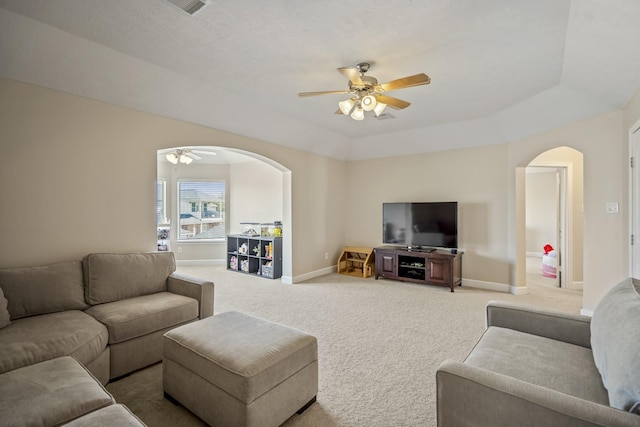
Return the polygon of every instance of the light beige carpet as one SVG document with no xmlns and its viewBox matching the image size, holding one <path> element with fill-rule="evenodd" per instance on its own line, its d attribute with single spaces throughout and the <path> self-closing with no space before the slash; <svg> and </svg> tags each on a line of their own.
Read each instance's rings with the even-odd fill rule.
<svg viewBox="0 0 640 427">
<path fill-rule="evenodd" d="M 462 287 L 457 287 L 454 294 L 444 287 L 425 286 L 372 278 L 364 279 L 332 274 L 294 285 L 288 285 L 272 280 L 227 271 L 222 267 L 179 267 L 180 272 L 213 280 L 215 284 L 214 313 L 236 310 L 300 329 L 317 337 L 319 346 L 319 389 L 316 403 L 300 415 L 295 415 L 284 424 L 291 427 L 372 426 L 436 426 L 435 371 L 442 361 L 448 358 L 463 360 L 485 329 L 485 304 L 492 299 L 545 307 L 576 313 L 580 311 L 583 295 L 579 292 L 533 285 L 529 294 L 520 296 Z M 186 410 L 163 399 L 161 365 L 157 364 L 106 386 L 118 402 L 124 403 L 149 426 L 196 426 L 204 424 Z"/>
</svg>

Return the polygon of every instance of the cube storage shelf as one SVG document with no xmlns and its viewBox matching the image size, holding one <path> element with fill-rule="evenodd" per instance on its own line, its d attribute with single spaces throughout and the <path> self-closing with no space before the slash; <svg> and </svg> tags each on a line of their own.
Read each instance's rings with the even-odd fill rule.
<svg viewBox="0 0 640 427">
<path fill-rule="evenodd" d="M 276 279 L 282 277 L 282 237 L 251 236 L 239 234 L 237 235 L 227 235 L 227 270 L 235 271 L 243 273 L 272 279 Z"/>
</svg>

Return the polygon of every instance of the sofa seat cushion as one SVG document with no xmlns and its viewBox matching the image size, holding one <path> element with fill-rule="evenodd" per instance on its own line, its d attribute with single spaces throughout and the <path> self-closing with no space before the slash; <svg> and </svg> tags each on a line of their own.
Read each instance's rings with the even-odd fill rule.
<svg viewBox="0 0 640 427">
<path fill-rule="evenodd" d="M 62 356 L 72 356 L 84 365 L 89 364 L 105 351 L 108 340 L 108 332 L 105 326 L 82 311 L 70 311 L 41 315 L 14 320 L 11 324 L 0 331 L 0 373 Z"/>
<path fill-rule="evenodd" d="M 0 375 L 0 424 L 16 426 L 52 426 L 67 422 L 88 413 L 114 404 L 113 398 L 95 378 L 82 366 L 74 359 L 70 357 L 61 357 L 11 371 Z"/>
<path fill-rule="evenodd" d="M 198 301 L 192 298 L 167 292 L 157 293 L 93 306 L 85 311 L 107 327 L 109 334 L 109 344 L 122 342 L 160 330 L 194 320 L 198 318 Z"/>
<path fill-rule="evenodd" d="M 157 253 L 127 253 L 123 254 L 109 253 L 95 253 L 87 255 L 82 262 L 86 287 L 84 289 L 86 302 L 92 305 L 106 303 L 160 292 L 167 291 L 167 277 L 176 270 L 175 259 L 172 252 L 159 252 Z"/>
<path fill-rule="evenodd" d="M 603 382 L 608 391 L 611 406 L 640 415 L 640 371 L 638 367 L 638 357 L 640 353 L 640 280 L 630 278 L 624 280 L 616 285 L 607 293 L 595 308 L 591 323 L 591 344 L 596 365 L 599 370 Z"/>
<path fill-rule="evenodd" d="M 500 327 L 489 327 L 465 361 L 466 364 L 504 375 L 546 388 L 604 405 L 609 405 L 607 391 L 603 385 L 593 359 L 591 349 L 563 342 Z"/>
<path fill-rule="evenodd" d="M 0 269 L 0 285 L 8 302 L 8 310 L 12 320 L 35 315 L 72 310 L 82 310 L 90 306 L 85 301 L 84 291 L 85 293 L 82 265 L 80 261 L 70 261 L 44 266 Z"/>
</svg>

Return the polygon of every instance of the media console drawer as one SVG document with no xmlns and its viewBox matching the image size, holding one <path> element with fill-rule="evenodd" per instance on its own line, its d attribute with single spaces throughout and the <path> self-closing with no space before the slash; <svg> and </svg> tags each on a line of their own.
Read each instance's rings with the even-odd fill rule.
<svg viewBox="0 0 640 427">
<path fill-rule="evenodd" d="M 375 247 L 375 280 L 380 277 L 394 280 L 449 287 L 453 293 L 455 285 L 461 286 L 462 252 L 453 253 L 449 250 L 440 249 L 434 250 L 412 250 L 391 246 Z"/>
</svg>

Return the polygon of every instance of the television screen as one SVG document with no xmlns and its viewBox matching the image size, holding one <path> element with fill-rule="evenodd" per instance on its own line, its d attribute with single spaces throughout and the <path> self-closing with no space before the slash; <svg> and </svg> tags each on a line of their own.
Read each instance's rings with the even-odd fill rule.
<svg viewBox="0 0 640 427">
<path fill-rule="evenodd" d="M 458 248 L 457 236 L 458 232 L 457 221 L 457 202 L 428 202 L 408 203 L 383 203 L 383 243 L 417 247 L 425 247 Z"/>
</svg>

